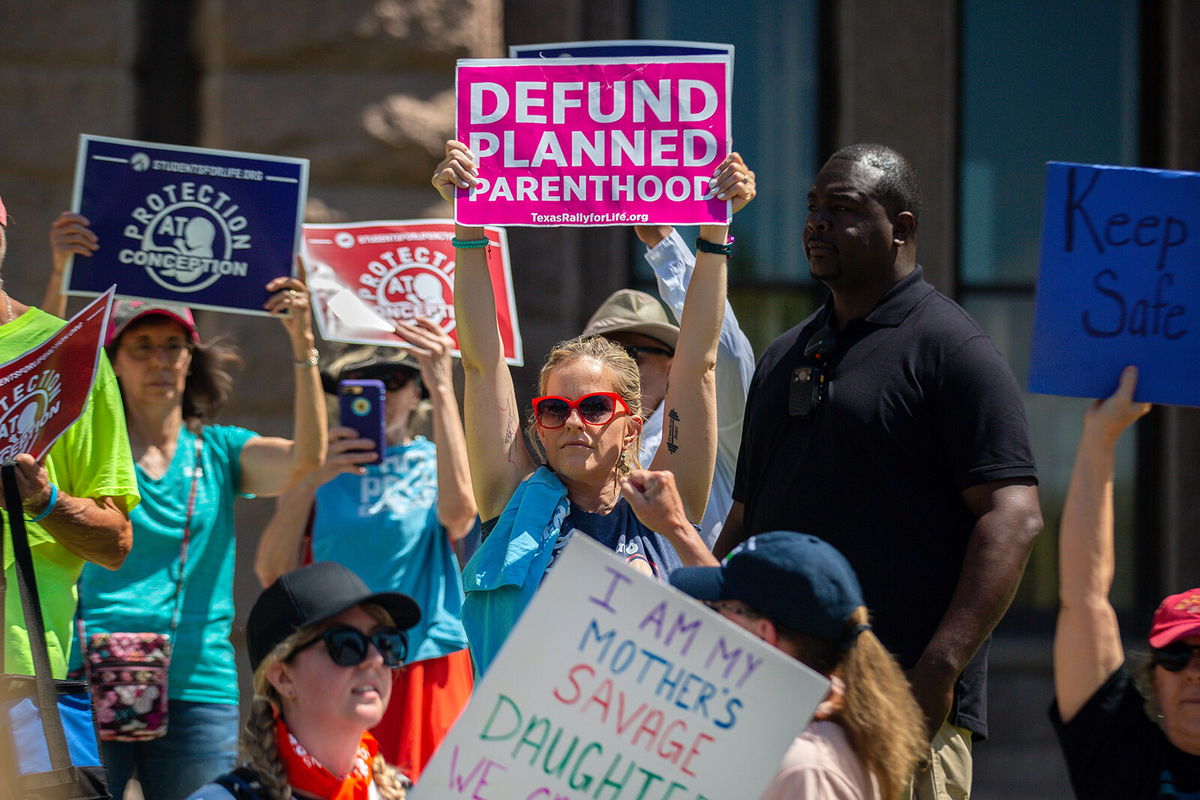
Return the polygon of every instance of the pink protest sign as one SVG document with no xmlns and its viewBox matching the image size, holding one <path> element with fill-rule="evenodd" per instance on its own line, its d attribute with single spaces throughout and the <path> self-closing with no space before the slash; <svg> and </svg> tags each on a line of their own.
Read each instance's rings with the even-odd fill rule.
<svg viewBox="0 0 1200 800">
<path fill-rule="evenodd" d="M 81 415 L 92 387 L 115 290 L 115 285 L 93 301 L 48 340 L 22 355 L 0 366 L 0 461 L 26 452 L 40 460 L 59 437 Z"/>
<path fill-rule="evenodd" d="M 303 230 L 307 276 L 321 336 L 328 341 L 394 346 L 404 346 L 403 340 L 394 333 L 394 323 L 422 316 L 436 322 L 457 343 L 456 321 L 453 303 L 453 289 L 456 253 L 451 244 L 455 228 L 451 220 L 431 219 L 304 225 Z M 507 363 L 523 365 L 521 338 L 517 319 L 505 230 L 489 228 L 485 232 L 491 244 L 487 249 L 487 260 L 497 307 L 497 319 Z"/>
<path fill-rule="evenodd" d="M 729 203 L 709 196 L 708 181 L 730 149 L 729 62 L 726 55 L 635 59 L 459 60 L 457 71 L 457 137 L 474 152 L 481 182 L 471 190 L 457 190 L 455 213 L 457 221 L 466 225 L 573 226 L 724 223 L 729 217 Z"/>
</svg>

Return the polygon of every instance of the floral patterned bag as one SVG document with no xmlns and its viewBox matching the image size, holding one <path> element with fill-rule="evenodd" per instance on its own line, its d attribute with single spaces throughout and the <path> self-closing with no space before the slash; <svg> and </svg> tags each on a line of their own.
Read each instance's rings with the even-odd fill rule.
<svg viewBox="0 0 1200 800">
<path fill-rule="evenodd" d="M 81 597 L 76 619 L 86 675 L 91 688 L 96 720 L 101 740 L 131 742 L 151 740 L 166 735 L 168 723 L 168 679 L 172 642 L 179 623 L 186 561 L 198 481 L 202 474 L 202 433 L 195 438 L 191 486 L 184 524 L 169 634 L 120 632 L 85 634 Z"/>
<path fill-rule="evenodd" d="M 89 636 L 84 656 L 90 680 L 96 719 L 101 739 L 107 741 L 144 741 L 160 737 L 166 733 L 168 701 L 167 682 L 171 645 L 169 635 L 152 633 L 97 633 Z"/>
</svg>

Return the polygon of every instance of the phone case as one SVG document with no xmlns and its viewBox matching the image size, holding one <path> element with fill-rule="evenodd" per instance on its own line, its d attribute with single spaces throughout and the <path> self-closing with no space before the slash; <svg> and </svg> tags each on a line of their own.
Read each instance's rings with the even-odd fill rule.
<svg viewBox="0 0 1200 800">
<path fill-rule="evenodd" d="M 342 426 L 354 429 L 360 437 L 370 439 L 376 443 L 375 451 L 378 457 L 374 463 L 381 463 L 385 446 L 385 388 L 382 381 L 371 379 L 345 380 L 338 383 L 339 407 L 339 419 Z"/>
</svg>

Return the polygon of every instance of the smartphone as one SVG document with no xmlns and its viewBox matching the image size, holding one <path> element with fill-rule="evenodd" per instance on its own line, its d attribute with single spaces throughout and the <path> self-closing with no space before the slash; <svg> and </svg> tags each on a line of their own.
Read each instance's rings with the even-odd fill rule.
<svg viewBox="0 0 1200 800">
<path fill-rule="evenodd" d="M 382 463 L 385 444 L 385 387 L 383 381 L 370 379 L 343 380 L 338 383 L 339 419 L 341 425 L 355 430 L 360 438 L 370 439 L 376 444 L 373 450 L 377 455 L 376 461 L 363 463 Z"/>
</svg>

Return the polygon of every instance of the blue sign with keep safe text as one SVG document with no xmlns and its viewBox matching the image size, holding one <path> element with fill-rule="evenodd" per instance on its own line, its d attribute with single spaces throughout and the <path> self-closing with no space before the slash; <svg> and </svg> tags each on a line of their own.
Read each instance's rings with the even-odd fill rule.
<svg viewBox="0 0 1200 800">
<path fill-rule="evenodd" d="M 1105 398 L 1115 389 L 1121 369 L 1128 364 L 1139 367 L 1137 400 L 1167 404 L 1200 406 L 1200 174 L 1171 171 L 1052 162 L 1048 164 L 1040 268 L 1031 359 L 1030 391 L 1048 394 Z"/>
<path fill-rule="evenodd" d="M 74 257 L 66 277 L 67 294 L 99 295 L 115 282 L 119 296 L 164 300 L 189 306 L 252 314 L 266 314 L 261 305 L 269 298 L 264 286 L 275 277 L 293 274 L 307 189 L 308 160 L 106 138 L 84 134 L 80 138 L 73 209 L 87 217 L 98 238 L 99 248 L 91 257 Z"/>
</svg>

